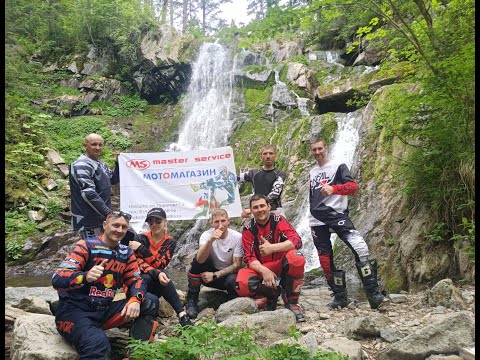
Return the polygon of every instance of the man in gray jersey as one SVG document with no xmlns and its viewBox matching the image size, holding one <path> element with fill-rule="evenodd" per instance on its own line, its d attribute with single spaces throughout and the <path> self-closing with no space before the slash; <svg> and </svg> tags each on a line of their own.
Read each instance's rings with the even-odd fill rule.
<svg viewBox="0 0 480 360">
<path fill-rule="evenodd" d="M 278 213 L 285 216 L 281 202 L 281 197 L 286 177 L 285 172 L 276 168 L 275 166 L 276 154 L 276 149 L 274 145 L 264 145 L 260 151 L 260 158 L 262 162 L 262 168 L 254 168 L 240 174 L 237 179 L 240 183 L 247 182 L 251 183 L 253 186 L 253 194 L 261 194 L 266 196 L 271 206 L 271 213 Z M 249 218 L 251 214 L 249 209 L 244 209 L 242 212 L 242 218 Z"/>
<path fill-rule="evenodd" d="M 349 304 L 345 281 L 345 272 L 334 267 L 332 244 L 330 240 L 330 230 L 336 233 L 341 240 L 351 249 L 355 257 L 357 270 L 359 274 L 371 308 L 377 309 L 388 301 L 381 289 L 377 279 L 377 261 L 370 258 L 369 249 L 363 237 L 355 228 L 349 217 L 348 196 L 354 193 L 357 187 L 346 164 L 333 161 L 328 158 L 328 147 L 325 141 L 321 139 L 315 139 L 310 146 L 311 152 L 318 164 L 310 170 L 310 218 L 309 223 L 321 266 L 324 271 L 327 282 L 334 295 L 334 301 L 328 305 L 332 308 L 344 307 Z"/>
<path fill-rule="evenodd" d="M 72 216 L 71 221 L 73 230 L 80 232 L 83 239 L 94 236 L 98 236 L 102 231 L 102 224 L 108 214 L 111 213 L 111 186 L 119 183 L 119 167 L 117 162 L 114 171 L 110 170 L 106 164 L 99 159 L 102 153 L 104 143 L 102 136 L 92 133 L 85 137 L 84 141 L 85 153 L 80 156 L 76 161 L 71 164 L 69 177 L 71 196 L 71 208 Z"/>
</svg>

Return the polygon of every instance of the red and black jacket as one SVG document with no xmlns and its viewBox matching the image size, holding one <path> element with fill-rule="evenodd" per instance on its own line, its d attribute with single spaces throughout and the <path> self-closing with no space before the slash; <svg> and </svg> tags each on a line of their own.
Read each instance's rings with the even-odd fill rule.
<svg viewBox="0 0 480 360">
<path fill-rule="evenodd" d="M 166 233 L 163 239 L 158 243 L 155 242 L 152 237 L 151 231 L 145 233 L 136 235 L 135 240 L 141 243 L 141 244 L 135 252 L 141 272 L 149 274 L 152 278 L 157 278 L 161 270 L 165 269 L 172 259 L 176 246 L 176 240 Z"/>
<path fill-rule="evenodd" d="M 282 259 L 286 252 L 277 252 L 266 256 L 262 256 L 259 249 L 260 243 L 260 237 L 263 236 L 265 240 L 273 244 L 282 242 L 289 239 L 294 245 L 296 250 L 302 247 L 302 242 L 300 237 L 293 227 L 289 223 L 286 218 L 279 214 L 272 214 L 271 212 L 269 220 L 265 225 L 263 225 L 256 223 L 254 218 L 244 226 L 242 234 L 242 246 L 244 250 L 244 262 L 249 266 L 252 261 L 257 260 L 261 263 L 271 262 Z"/>
</svg>

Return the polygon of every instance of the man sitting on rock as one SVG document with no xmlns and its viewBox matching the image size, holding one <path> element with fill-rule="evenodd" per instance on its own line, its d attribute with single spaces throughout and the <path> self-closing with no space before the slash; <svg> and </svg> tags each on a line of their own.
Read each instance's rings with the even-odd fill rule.
<svg viewBox="0 0 480 360">
<path fill-rule="evenodd" d="M 136 257 L 131 249 L 120 243 L 126 234 L 131 216 L 125 213 L 115 211 L 108 215 L 103 224 L 104 234 L 75 242 L 71 252 L 53 273 L 52 285 L 58 291 L 59 303 L 55 313 L 56 326 L 61 336 L 74 346 L 82 360 L 91 360 L 110 359 L 110 343 L 104 331 L 134 319 L 133 325 L 130 330 L 130 336 L 136 339 L 152 341 L 157 324 L 155 320 L 159 307 L 158 297 L 149 293 L 141 277 Z M 117 289 L 122 288 L 123 282 L 128 287 L 127 298 L 119 301 L 113 301 Z"/>
<path fill-rule="evenodd" d="M 286 308 L 293 312 L 298 322 L 305 321 L 303 311 L 297 302 L 303 282 L 305 259 L 298 250 L 302 245 L 301 239 L 295 230 L 282 215 L 269 213 L 271 208 L 268 199 L 265 195 L 257 194 L 250 199 L 250 208 L 253 218 L 244 226 L 242 236 L 242 245 L 245 253 L 244 260 L 248 267 L 239 271 L 236 281 L 236 288 L 239 296 L 260 297 L 266 297 L 267 301 L 264 310 L 271 311 L 276 309 L 278 296 L 282 293 L 282 297 Z"/>
<path fill-rule="evenodd" d="M 188 316 L 192 319 L 196 318 L 198 314 L 198 303 L 200 288 L 202 284 L 206 286 L 215 288 L 227 291 L 231 298 L 238 296 L 235 290 L 235 281 L 238 271 L 242 265 L 243 250 L 241 240 L 242 236 L 239 232 L 228 228 L 230 221 L 227 212 L 223 209 L 214 209 L 211 215 L 211 223 L 212 227 L 201 235 L 199 242 L 199 249 L 192 262 L 191 267 L 188 273 L 188 289 L 186 303 L 186 309 Z"/>
</svg>

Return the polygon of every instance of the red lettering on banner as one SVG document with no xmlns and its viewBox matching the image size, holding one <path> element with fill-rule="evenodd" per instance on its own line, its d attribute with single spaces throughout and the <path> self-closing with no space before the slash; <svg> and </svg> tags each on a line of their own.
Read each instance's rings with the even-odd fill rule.
<svg viewBox="0 0 480 360">
<path fill-rule="evenodd" d="M 131 159 L 133 160 L 129 160 L 126 162 L 126 166 L 131 168 L 136 169 L 142 170 L 146 169 L 150 167 L 150 163 L 148 160 L 138 159 Z"/>
<path fill-rule="evenodd" d="M 215 155 L 209 156 L 199 157 L 195 157 L 195 162 L 201 162 L 214 160 L 229 159 L 231 156 L 230 152 L 226 154 Z"/>
</svg>

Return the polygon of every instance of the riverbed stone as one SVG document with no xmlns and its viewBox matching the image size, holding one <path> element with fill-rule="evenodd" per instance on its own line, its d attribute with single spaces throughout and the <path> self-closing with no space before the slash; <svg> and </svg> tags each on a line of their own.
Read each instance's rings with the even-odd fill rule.
<svg viewBox="0 0 480 360">
<path fill-rule="evenodd" d="M 5 304 L 18 305 L 21 300 L 29 296 L 34 296 L 44 300 L 48 303 L 58 300 L 58 294 L 56 290 L 52 287 L 6 287 L 5 290 Z"/>
<path fill-rule="evenodd" d="M 45 300 L 40 298 L 36 296 L 28 296 L 19 301 L 18 305 L 13 306 L 28 312 L 33 313 L 52 315 L 49 304 Z"/>
<path fill-rule="evenodd" d="M 362 347 L 360 343 L 356 341 L 341 337 L 336 338 L 328 340 L 323 342 L 319 345 L 319 349 L 326 351 L 332 351 L 342 353 L 348 355 L 349 360 L 362 360 Z"/>
<path fill-rule="evenodd" d="M 15 323 L 13 331 L 13 338 L 11 350 L 11 360 L 75 360 L 79 359 L 79 355 L 73 347 L 63 340 L 56 330 L 54 316 L 41 314 L 29 314 L 27 315 L 18 317 Z"/>
<path fill-rule="evenodd" d="M 234 315 L 249 314 L 253 314 L 258 312 L 258 308 L 256 302 L 252 298 L 244 297 L 239 297 L 234 299 L 220 305 L 216 312 L 215 317 L 215 322 L 219 323 L 225 320 L 229 317 Z"/>
<path fill-rule="evenodd" d="M 430 325 L 412 334 L 393 344 L 379 354 L 379 360 L 423 360 L 430 354 L 434 352 L 439 353 L 456 353 L 460 347 L 467 345 L 474 342 L 475 320 L 471 313 L 464 311 L 452 314 L 441 321 Z"/>
</svg>

